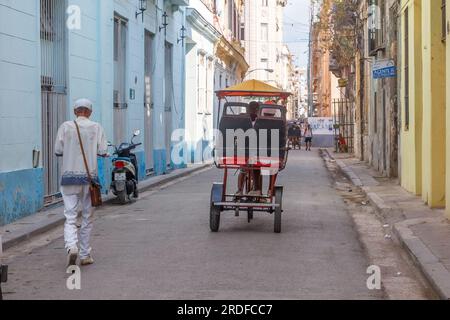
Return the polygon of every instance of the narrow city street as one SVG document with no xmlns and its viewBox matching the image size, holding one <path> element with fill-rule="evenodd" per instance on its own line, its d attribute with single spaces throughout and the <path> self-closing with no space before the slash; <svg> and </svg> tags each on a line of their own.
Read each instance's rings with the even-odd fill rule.
<svg viewBox="0 0 450 320">
<path fill-rule="evenodd" d="M 351 213 L 352 208 L 335 183 L 336 174 L 329 171 L 318 149 L 311 151 L 291 151 L 287 169 L 280 176 L 279 184 L 285 186 L 282 234 L 273 234 L 273 217 L 268 214 L 257 214 L 253 222 L 248 225 L 246 216 L 235 217 L 233 212 L 222 214 L 220 233 L 211 233 L 209 227 L 209 199 L 212 182 L 222 180 L 221 170 L 209 169 L 157 189 L 144 192 L 139 200 L 127 206 L 108 205 L 98 211 L 92 241 L 95 264 L 81 269 L 81 290 L 70 291 L 66 288 L 65 257 L 61 227 L 31 241 L 4 253 L 9 266 L 9 280 L 3 287 L 5 299 L 278 299 L 348 299 L 431 298 L 431 294 L 417 274 L 391 241 L 385 239 L 367 240 L 367 235 L 358 234 Z M 391 266 L 382 267 L 382 276 L 386 275 L 387 279 L 397 276 L 400 281 L 390 281 L 390 285 L 380 290 L 369 290 L 366 284 L 368 267 L 378 261 L 370 255 L 372 245 L 389 251 Z"/>
</svg>

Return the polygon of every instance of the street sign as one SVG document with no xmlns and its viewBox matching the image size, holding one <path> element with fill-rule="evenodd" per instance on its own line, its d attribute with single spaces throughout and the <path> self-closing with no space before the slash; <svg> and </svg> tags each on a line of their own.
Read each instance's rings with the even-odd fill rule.
<svg viewBox="0 0 450 320">
<path fill-rule="evenodd" d="M 373 70 L 373 78 L 375 79 L 388 78 L 396 77 L 397 75 L 397 69 L 393 60 L 387 59 L 385 60 L 378 60 L 374 62 L 372 70 Z"/>
</svg>

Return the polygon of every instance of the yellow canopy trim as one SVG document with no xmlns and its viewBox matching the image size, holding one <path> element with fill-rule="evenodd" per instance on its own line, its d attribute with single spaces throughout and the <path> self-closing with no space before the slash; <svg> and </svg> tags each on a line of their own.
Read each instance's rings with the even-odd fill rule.
<svg viewBox="0 0 450 320">
<path fill-rule="evenodd" d="M 284 100 L 292 94 L 284 91 L 276 87 L 270 85 L 264 82 L 256 80 L 249 80 L 239 84 L 220 91 L 216 91 L 217 96 L 220 98 L 234 96 L 242 96 L 265 97 L 278 97 Z"/>
</svg>

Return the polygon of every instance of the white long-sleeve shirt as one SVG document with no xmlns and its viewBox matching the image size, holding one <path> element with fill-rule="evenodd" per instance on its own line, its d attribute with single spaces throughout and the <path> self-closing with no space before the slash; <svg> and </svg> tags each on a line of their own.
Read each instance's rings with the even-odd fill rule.
<svg viewBox="0 0 450 320">
<path fill-rule="evenodd" d="M 63 158 L 61 184 L 61 191 L 65 194 L 74 194 L 81 191 L 81 186 L 89 183 L 89 181 L 82 154 L 75 124 L 73 121 L 67 121 L 59 128 L 55 144 L 55 154 Z M 91 176 L 94 181 L 98 182 L 98 170 L 97 157 L 107 154 L 107 141 L 103 129 L 100 124 L 92 121 L 85 117 L 78 117 L 76 121 L 78 123 L 88 165 Z"/>
</svg>

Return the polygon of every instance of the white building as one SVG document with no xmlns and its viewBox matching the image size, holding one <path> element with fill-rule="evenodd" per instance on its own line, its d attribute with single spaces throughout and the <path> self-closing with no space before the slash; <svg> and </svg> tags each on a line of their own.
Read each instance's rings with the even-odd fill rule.
<svg viewBox="0 0 450 320">
<path fill-rule="evenodd" d="M 185 107 L 186 113 L 186 138 L 188 153 L 188 157 L 191 162 L 201 162 L 209 158 L 208 150 L 210 150 L 213 138 L 214 92 L 214 82 L 216 66 L 215 51 L 216 45 L 220 40 L 222 35 L 214 26 L 214 20 L 215 14 L 213 6 L 209 6 L 207 1 L 197 0 L 191 0 L 186 12 L 186 73 L 185 77 L 186 89 Z"/>
<path fill-rule="evenodd" d="M 287 3 L 287 0 L 247 0 L 245 3 L 245 23 L 243 27 L 245 28 L 244 37 L 245 50 L 246 58 L 250 66 L 249 71 L 258 70 L 250 73 L 246 79 L 255 79 L 273 82 L 272 84 L 281 88 L 283 79 L 283 65 L 281 61 L 283 48 L 283 10 Z M 271 69 L 275 71 L 271 74 L 263 69 Z"/>
<path fill-rule="evenodd" d="M 241 82 L 248 68 L 244 55 L 244 50 L 240 41 L 240 23 L 243 12 L 243 2 L 239 0 L 191 0 L 189 6 L 186 10 L 186 72 L 185 76 L 186 90 L 185 106 L 186 114 L 185 120 L 187 149 L 188 151 L 187 160 L 197 163 L 205 161 L 211 158 L 211 154 L 215 128 L 217 124 L 219 108 L 215 93 L 216 91 Z"/>
<path fill-rule="evenodd" d="M 283 45 L 281 50 L 280 65 L 281 65 L 280 72 L 280 79 L 278 85 L 280 88 L 287 92 L 291 92 L 292 94 L 288 99 L 286 103 L 288 120 L 292 120 L 297 118 L 298 96 L 298 78 L 296 73 L 296 69 L 293 60 L 293 56 L 290 51 L 287 45 Z"/>
</svg>

